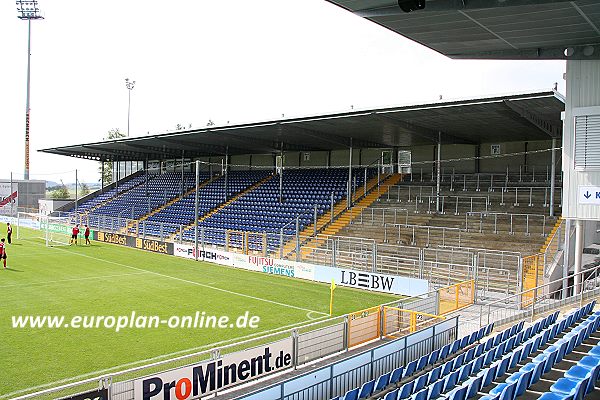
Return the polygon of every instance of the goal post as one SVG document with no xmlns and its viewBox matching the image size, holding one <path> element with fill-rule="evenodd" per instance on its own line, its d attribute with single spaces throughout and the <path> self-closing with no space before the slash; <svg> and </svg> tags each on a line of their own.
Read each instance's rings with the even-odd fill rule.
<svg viewBox="0 0 600 400">
<path fill-rule="evenodd" d="M 70 217 L 55 217 L 34 213 L 19 212 L 17 216 L 17 238 L 19 239 L 23 237 L 21 230 L 21 228 L 27 228 L 39 231 L 38 238 L 45 241 L 46 246 L 54 246 L 69 245 L 69 241 L 71 234 L 71 228 L 73 224 Z"/>
</svg>

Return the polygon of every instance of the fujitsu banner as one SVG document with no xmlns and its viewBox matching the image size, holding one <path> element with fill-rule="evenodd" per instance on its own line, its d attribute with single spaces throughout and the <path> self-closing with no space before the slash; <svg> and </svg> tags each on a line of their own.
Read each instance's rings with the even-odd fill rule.
<svg viewBox="0 0 600 400">
<path fill-rule="evenodd" d="M 13 183 L 12 189 L 10 182 L 0 182 L 0 209 L 6 209 L 6 208 L 10 209 L 12 203 L 15 210 L 18 205 L 18 199 L 17 184 Z"/>
<path fill-rule="evenodd" d="M 200 398 L 233 386 L 241 384 L 293 367 L 292 355 L 293 343 L 291 337 L 280 341 L 241 352 L 226 355 L 220 358 L 180 368 L 134 380 L 134 400 L 153 400 L 174 399 L 183 400 Z"/>
</svg>

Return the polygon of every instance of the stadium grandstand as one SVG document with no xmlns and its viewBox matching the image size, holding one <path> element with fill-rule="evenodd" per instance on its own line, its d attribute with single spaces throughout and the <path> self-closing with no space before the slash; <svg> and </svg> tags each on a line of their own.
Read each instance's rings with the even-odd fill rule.
<svg viewBox="0 0 600 400">
<path fill-rule="evenodd" d="M 89 396 L 122 400 L 207 398 L 261 400 L 343 400 L 598 399 L 600 368 L 600 312 L 596 303 L 600 289 L 597 222 L 600 218 L 598 207 L 579 200 L 600 178 L 586 163 L 595 164 L 593 143 L 581 150 L 573 143 L 582 123 L 577 117 L 591 118 L 590 106 L 599 106 L 598 32 L 600 8 L 594 1 L 493 1 L 463 2 L 412 0 L 340 0 L 331 2 L 453 58 L 567 59 L 568 97 L 553 90 L 403 106 L 200 129 L 44 149 L 48 153 L 113 163 L 114 182 L 54 212 L 52 218 L 71 224 L 88 224 L 95 232 L 95 240 L 239 268 L 330 285 L 332 300 L 336 285 L 398 296 L 393 301 L 302 325 L 197 352 L 58 386 L 19 398 L 81 398 Z M 574 29 L 566 32 L 562 23 L 567 18 Z M 585 134 L 595 134 L 591 122 Z"/>
</svg>

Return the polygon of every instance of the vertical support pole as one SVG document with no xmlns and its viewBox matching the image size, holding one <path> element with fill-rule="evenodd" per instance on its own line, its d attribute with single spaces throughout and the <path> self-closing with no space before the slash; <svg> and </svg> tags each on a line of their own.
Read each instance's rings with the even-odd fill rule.
<svg viewBox="0 0 600 400">
<path fill-rule="evenodd" d="M 553 138 L 552 141 L 551 163 L 550 186 L 550 205 L 549 216 L 552 217 L 554 216 L 554 206 L 555 196 L 554 198 L 556 171 L 556 138 Z"/>
<path fill-rule="evenodd" d="M 113 167 L 113 176 L 115 183 L 115 188 L 117 193 L 118 193 L 118 189 L 119 173 L 120 172 L 119 169 L 119 159 L 117 156 L 116 161 L 116 169 L 117 173 L 115 178 L 114 169 Z"/>
<path fill-rule="evenodd" d="M 184 191 L 184 150 L 182 150 L 181 167 L 181 194 L 183 197 Z"/>
<path fill-rule="evenodd" d="M 228 148 L 227 146 L 225 158 L 225 162 L 224 175 L 225 173 L 224 182 L 225 189 L 224 196 L 224 201 L 226 202 L 228 199 L 228 161 L 229 163 L 228 157 L 229 159 L 228 152 Z"/>
<path fill-rule="evenodd" d="M 563 261 L 563 272 L 562 276 L 563 280 L 562 287 L 562 300 L 566 299 L 567 295 L 568 287 L 568 278 L 570 262 L 570 248 L 571 244 L 570 242 L 571 220 L 567 218 L 564 225 L 564 234 Z"/>
<path fill-rule="evenodd" d="M 10 177 L 10 194 L 8 195 L 12 195 L 14 193 L 13 188 L 13 174 L 11 170 Z M 10 216 L 13 217 L 14 215 L 14 205 L 15 201 L 14 199 L 10 201 L 11 207 Z"/>
<path fill-rule="evenodd" d="M 574 271 L 574 291 L 573 295 L 579 294 L 581 288 L 582 278 L 581 280 L 582 261 L 582 257 L 584 244 L 583 239 L 583 221 L 578 219 L 579 220 L 575 220 L 575 230 L 575 248 Z"/>
<path fill-rule="evenodd" d="M 442 133 L 438 132 L 437 154 L 436 167 L 436 211 L 437 213 L 441 212 L 440 203 L 440 197 L 441 175 L 441 137 Z"/>
<path fill-rule="evenodd" d="M 282 259 L 283 259 L 283 254 L 284 236 L 284 231 L 283 226 L 280 230 L 280 234 L 279 253 L 279 258 Z"/>
<path fill-rule="evenodd" d="M 313 222 L 314 228 L 314 235 L 316 238 L 317 234 L 317 223 L 318 211 L 318 207 L 315 203 L 314 208 L 314 224 Z"/>
<path fill-rule="evenodd" d="M 349 160 L 348 175 L 347 196 L 347 208 L 350 208 L 352 205 L 352 187 L 351 189 L 352 181 L 352 157 L 353 153 L 352 138 L 350 138 Z"/>
<path fill-rule="evenodd" d="M 331 193 L 330 208 L 330 222 L 333 222 L 334 216 L 334 192 Z"/>
<path fill-rule="evenodd" d="M 299 217 L 297 214 L 296 221 L 295 233 L 296 245 L 296 261 L 301 261 L 300 258 L 300 246 L 299 227 Z"/>
<path fill-rule="evenodd" d="M 367 193 L 367 168 L 365 168 L 364 173 L 364 182 L 363 184 L 364 188 L 363 193 L 363 197 L 366 197 Z"/>
<path fill-rule="evenodd" d="M 100 178 L 101 184 L 101 193 L 104 193 L 104 174 L 105 162 L 103 161 L 101 161 L 101 180 Z M 12 171 L 11 173 L 11 180 L 12 178 Z"/>
<path fill-rule="evenodd" d="M 281 166 L 279 172 L 279 202 L 283 204 L 283 159 L 284 161 L 283 147 L 284 145 L 283 142 L 281 143 L 280 152 Z"/>
<path fill-rule="evenodd" d="M 75 169 L 75 211 L 76 217 L 78 214 L 78 171 L 79 170 Z M 11 188 L 12 190 L 12 185 Z"/>
<path fill-rule="evenodd" d="M 194 248 L 195 260 L 198 261 L 198 223 L 199 201 L 199 195 L 198 191 L 199 181 L 199 162 L 200 161 L 196 160 L 195 165 L 195 188 L 194 213 Z M 182 239 L 183 232 L 180 232 L 180 239 Z"/>
</svg>

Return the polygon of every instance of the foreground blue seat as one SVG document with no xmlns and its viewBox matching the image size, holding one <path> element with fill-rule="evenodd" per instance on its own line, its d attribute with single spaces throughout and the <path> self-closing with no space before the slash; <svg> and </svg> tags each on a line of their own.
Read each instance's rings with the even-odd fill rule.
<svg viewBox="0 0 600 400">
<path fill-rule="evenodd" d="M 600 375 L 600 364 L 594 367 L 588 367 L 577 365 L 573 366 L 568 370 L 565 373 L 564 377 L 571 380 L 584 380 L 588 379 L 588 384 L 584 394 L 590 394 L 594 389 L 595 384 L 598 379 Z"/>
<path fill-rule="evenodd" d="M 414 385 L 415 381 L 411 381 L 406 383 L 402 386 L 399 389 L 398 399 L 405 399 L 409 397 L 413 393 Z"/>
<path fill-rule="evenodd" d="M 399 382 L 402 378 L 404 367 L 402 366 L 393 370 L 390 376 L 389 383 L 390 384 L 395 384 Z"/>
<path fill-rule="evenodd" d="M 566 378 L 559 378 L 550 388 L 551 392 L 552 392 L 568 396 L 572 396 L 573 399 L 578 400 L 582 398 L 584 394 L 588 384 L 589 378 L 582 380 L 573 380 Z"/>
<path fill-rule="evenodd" d="M 359 391 L 358 396 L 359 399 L 362 399 L 370 397 L 373 394 L 375 385 L 375 380 L 370 380 L 362 385 Z"/>
<path fill-rule="evenodd" d="M 358 387 L 347 392 L 346 393 L 343 398 L 345 400 L 358 400 L 358 395 L 359 391 Z"/>
<path fill-rule="evenodd" d="M 377 378 L 376 382 L 374 386 L 374 392 L 377 392 L 383 390 L 387 385 L 388 387 L 390 377 L 390 373 L 385 373 Z"/>
</svg>

